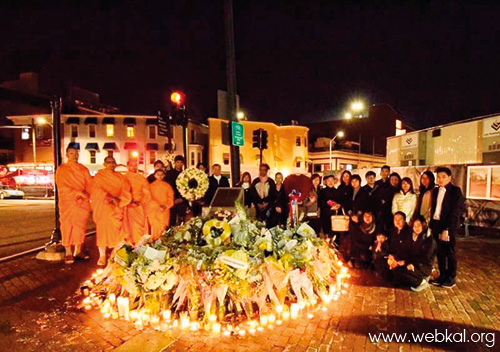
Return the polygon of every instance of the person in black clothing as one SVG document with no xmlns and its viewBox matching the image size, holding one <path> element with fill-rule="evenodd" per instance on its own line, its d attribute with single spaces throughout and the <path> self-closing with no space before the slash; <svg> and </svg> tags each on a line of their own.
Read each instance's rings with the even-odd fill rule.
<svg viewBox="0 0 500 352">
<path fill-rule="evenodd" d="M 175 164 L 173 169 L 167 171 L 165 178 L 165 181 L 170 184 L 170 185 L 174 191 L 174 206 L 170 210 L 170 226 L 175 226 L 180 223 L 184 221 L 188 207 L 188 203 L 185 199 L 181 197 L 176 185 L 176 180 L 179 175 L 183 170 L 184 164 L 184 157 L 180 155 L 177 155 L 174 160 Z"/>
<path fill-rule="evenodd" d="M 435 242 L 432 236 L 428 235 L 426 219 L 422 216 L 418 216 L 414 221 L 412 235 L 405 244 L 404 264 L 396 266 L 393 270 L 394 284 L 401 286 L 409 286 L 412 291 L 418 292 L 429 287 L 428 279 L 432 270 L 432 261 L 435 249 Z"/>
<path fill-rule="evenodd" d="M 383 186 L 379 186 L 379 190 L 377 190 L 377 196 L 380 200 L 379 225 L 384 232 L 388 233 L 392 229 L 393 225 L 392 205 L 393 199 L 395 194 L 400 192 L 401 178 L 398 173 L 394 172 L 389 176 L 389 181 L 388 185 Z"/>
<path fill-rule="evenodd" d="M 251 176 L 249 172 L 244 172 L 237 186 L 243 188 L 244 192 L 244 205 L 248 208 L 250 208 L 253 202 L 250 191 L 252 183 Z"/>
<path fill-rule="evenodd" d="M 268 172 L 270 168 L 268 164 L 261 164 L 259 168 L 259 176 L 252 182 L 251 193 L 251 197 L 256 209 L 256 218 L 261 221 L 264 221 L 269 224 L 271 212 L 271 207 L 274 202 L 276 198 L 276 186 L 274 180 L 268 176 Z"/>
<path fill-rule="evenodd" d="M 398 266 L 404 264 L 405 254 L 405 247 L 409 237 L 410 237 L 410 230 L 406 222 L 406 215 L 402 212 L 396 212 L 393 219 L 394 226 L 390 233 L 388 241 L 389 243 L 387 250 L 387 258 L 378 257 L 375 263 L 376 270 L 383 279 L 392 280 L 392 270 Z"/>
<path fill-rule="evenodd" d="M 284 180 L 283 174 L 280 172 L 275 173 L 276 193 L 276 197 L 272 205 L 271 212 L 271 216 L 270 227 L 282 225 L 286 225 L 288 214 L 288 195 L 286 194 L 283 182 Z"/>
<path fill-rule="evenodd" d="M 340 203 L 346 213 L 350 210 L 349 205 L 350 207 L 352 197 L 351 174 L 349 170 L 344 170 L 341 174 L 340 180 L 340 184 L 337 189 L 338 190 L 339 198 Z"/>
<path fill-rule="evenodd" d="M 163 162 L 160 160 L 156 160 L 153 165 L 154 166 L 154 170 L 152 174 L 150 174 L 147 178 L 147 180 L 150 184 L 151 183 L 157 180 L 156 179 L 154 175 L 155 171 L 159 169 L 164 170 L 165 170 L 165 166 Z"/>
<path fill-rule="evenodd" d="M 321 191 L 321 176 L 315 173 L 311 176 L 311 180 L 312 186 L 307 198 L 305 199 L 304 203 L 305 219 L 308 223 L 315 231 L 318 236 L 320 235 L 321 229 L 320 209 L 319 204 L 319 195 Z"/>
<path fill-rule="evenodd" d="M 383 232 L 377 231 L 374 242 L 372 248 L 373 263 L 375 270 L 376 276 L 388 281 L 391 279 L 391 273 L 388 266 L 387 262 L 387 258 L 389 254 L 390 247 L 390 243 L 387 236 Z"/>
<path fill-rule="evenodd" d="M 207 170 L 206 166 L 201 162 L 199 162 L 196 167 L 197 169 L 202 171 L 206 173 L 208 173 Z"/>
<path fill-rule="evenodd" d="M 346 208 L 348 209 L 348 213 L 352 218 L 357 220 L 362 214 L 366 210 L 368 201 L 368 196 L 365 190 L 361 186 L 361 177 L 358 175 L 352 175 L 351 180 L 352 193 L 350 199 L 346 201 Z"/>
<path fill-rule="evenodd" d="M 209 178 L 209 187 L 206 193 L 204 199 L 204 203 L 209 206 L 216 192 L 219 187 L 230 187 L 228 179 L 221 174 L 221 164 L 214 164 L 212 167 L 212 174 Z"/>
<path fill-rule="evenodd" d="M 388 187 L 389 185 L 390 166 L 386 165 L 383 165 L 380 173 L 381 179 L 378 180 L 374 183 L 379 187 Z"/>
<path fill-rule="evenodd" d="M 435 240 L 437 243 L 437 255 L 440 275 L 436 280 L 432 280 L 431 284 L 448 288 L 452 288 L 455 284 L 457 268 L 457 262 L 455 248 L 457 236 L 460 224 L 460 218 L 464 203 L 461 189 L 451 183 L 451 171 L 449 168 L 441 167 L 436 170 L 438 188 L 434 188 L 432 194 L 431 216 L 430 227 Z"/>
<path fill-rule="evenodd" d="M 362 188 L 367 195 L 366 211 L 367 210 L 371 211 L 375 216 L 378 212 L 379 206 L 377 203 L 376 196 L 376 192 L 379 186 L 375 182 L 376 174 L 372 171 L 368 171 L 365 175 L 365 177 L 367 184 L 364 186 Z"/>
<path fill-rule="evenodd" d="M 323 179 L 325 186 L 319 193 L 318 198 L 318 204 L 320 208 L 320 216 L 324 235 L 329 237 L 333 236 L 331 224 L 331 216 L 337 214 L 337 212 L 341 207 L 339 198 L 339 194 L 338 190 L 334 186 L 334 177 L 333 173 L 323 175 Z"/>
<path fill-rule="evenodd" d="M 377 233 L 375 220 L 373 214 L 369 211 L 365 211 L 358 222 L 352 221 L 350 224 L 349 233 L 351 244 L 350 250 L 351 262 L 354 267 L 359 268 L 368 268 L 371 264 L 372 260 L 371 249 Z"/>
</svg>

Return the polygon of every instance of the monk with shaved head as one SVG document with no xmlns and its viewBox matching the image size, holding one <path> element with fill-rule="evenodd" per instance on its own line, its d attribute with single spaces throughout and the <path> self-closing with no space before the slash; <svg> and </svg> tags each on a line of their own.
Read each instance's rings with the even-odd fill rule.
<svg viewBox="0 0 500 352">
<path fill-rule="evenodd" d="M 143 235 L 148 234 L 148 230 L 146 212 L 146 207 L 151 200 L 151 192 L 149 183 L 145 177 L 138 173 L 138 163 L 136 159 L 132 159 L 127 162 L 128 171 L 125 175 L 131 187 L 132 196 L 132 200 L 125 210 L 124 224 L 123 229 L 125 233 L 127 241 L 133 244 L 137 244 Z"/>
<path fill-rule="evenodd" d="M 92 179 L 88 169 L 78 162 L 79 158 L 79 147 L 71 142 L 66 151 L 67 162 L 58 167 L 55 176 L 55 181 L 58 192 L 61 229 L 62 243 L 66 250 L 65 263 L 70 264 L 74 262 L 74 258 L 81 259 L 89 259 L 88 253 L 81 249 L 85 239 L 85 232 L 90 211 L 90 186 Z M 75 249 L 72 253 L 72 245 Z"/>
<path fill-rule="evenodd" d="M 93 210 L 93 218 L 96 225 L 97 241 L 100 257 L 98 263 L 99 266 L 106 266 L 106 248 L 113 248 L 124 240 L 123 223 L 125 209 L 132 200 L 132 195 L 130 189 L 130 185 L 125 176 L 115 171 L 117 165 L 115 159 L 111 156 L 107 156 L 104 161 L 104 168 L 96 174 L 92 185 L 91 198 Z"/>
</svg>

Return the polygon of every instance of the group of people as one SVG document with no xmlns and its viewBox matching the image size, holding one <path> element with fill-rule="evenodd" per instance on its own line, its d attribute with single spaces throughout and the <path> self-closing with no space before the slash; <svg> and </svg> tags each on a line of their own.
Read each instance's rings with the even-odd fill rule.
<svg viewBox="0 0 500 352">
<path fill-rule="evenodd" d="M 419 191 L 415 192 L 411 179 L 390 171 L 390 166 L 382 166 L 379 181 L 373 171 L 365 173 L 366 185 L 362 187 L 361 177 L 346 170 L 337 179 L 334 173 L 327 173 L 322 177 L 316 173 L 311 176 L 311 188 L 301 205 L 305 218 L 318 235 L 333 239 L 349 263 L 359 268 L 373 268 L 378 276 L 419 291 L 427 287 L 430 283 L 445 287 L 454 287 L 457 265 L 455 247 L 463 201 L 462 191 L 451 183 L 451 171 L 447 168 L 437 168 L 437 186 L 433 172 L 427 171 L 421 175 Z M 62 239 L 66 251 L 65 263 L 73 263 L 75 259 L 90 259 L 83 246 L 89 214 L 93 210 L 99 256 L 98 265 L 107 265 L 107 250 L 124 241 L 136 245 L 146 233 L 154 239 L 158 239 L 168 226 L 174 226 L 184 221 L 189 210 L 195 216 L 200 214 L 202 206 L 210 204 L 218 187 L 229 187 L 229 180 L 222 175 L 219 163 L 212 166 L 208 190 L 203 198 L 190 204 L 182 197 L 176 185 L 176 179 L 184 168 L 184 157 L 176 156 L 173 164 L 166 167 L 160 159 L 154 163 L 154 172 L 146 178 L 138 172 L 137 160 L 131 159 L 127 165 L 128 170 L 125 174 L 115 171 L 117 164 L 112 156 L 105 157 L 104 166 L 93 178 L 86 167 L 78 163 L 79 151 L 77 146 L 70 144 L 66 151 L 67 161 L 58 168 L 55 177 L 58 192 Z M 283 174 L 277 172 L 273 180 L 269 175 L 270 166 L 261 163 L 258 177 L 252 180 L 250 173 L 244 172 L 237 186 L 244 190 L 246 207 L 254 211 L 257 219 L 265 222 L 270 227 L 286 225 L 289 214 L 289 195 L 285 191 Z M 335 214 L 349 217 L 348 231 L 336 232 L 332 228 L 332 218 Z M 435 280 L 429 281 L 434 257 L 437 253 L 440 276 Z M 197 168 L 206 172 L 206 168 L 201 163 Z"/>
</svg>

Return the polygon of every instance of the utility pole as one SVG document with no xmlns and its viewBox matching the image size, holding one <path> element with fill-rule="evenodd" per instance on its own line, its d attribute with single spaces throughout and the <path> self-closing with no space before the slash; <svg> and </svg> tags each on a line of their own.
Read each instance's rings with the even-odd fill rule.
<svg viewBox="0 0 500 352">
<path fill-rule="evenodd" d="M 62 156 L 61 149 L 62 151 L 61 140 L 61 131 L 60 127 L 61 123 L 61 99 L 58 97 L 51 101 L 53 138 L 54 164 L 54 179 L 55 181 L 55 176 L 58 166 L 60 166 L 62 162 Z M 58 189 L 56 185 L 55 190 L 55 224 L 50 241 L 47 245 L 54 245 L 59 243 L 61 239 L 60 225 L 59 212 L 59 204 Z"/>
<path fill-rule="evenodd" d="M 227 91 L 228 92 L 227 109 L 230 121 L 237 121 L 237 103 L 236 74 L 235 55 L 234 32 L 233 7 L 232 0 L 224 0 L 224 16 L 225 36 L 226 58 Z M 235 187 L 239 181 L 240 175 L 240 162 L 239 147 L 232 144 L 230 145 L 231 167 L 231 178 L 233 187 Z M 231 141 L 233 139 L 231 135 Z M 233 133 L 231 128 L 231 133 Z"/>
<path fill-rule="evenodd" d="M 36 127 L 35 120 L 33 117 L 31 122 L 32 138 L 33 155 L 33 159 L 34 167 L 36 169 L 37 164 L 36 147 Z"/>
</svg>

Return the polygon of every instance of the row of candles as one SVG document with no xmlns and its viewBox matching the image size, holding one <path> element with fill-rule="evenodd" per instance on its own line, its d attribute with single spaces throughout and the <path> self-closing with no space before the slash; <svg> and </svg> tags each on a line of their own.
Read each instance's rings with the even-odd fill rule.
<svg viewBox="0 0 500 352">
<path fill-rule="evenodd" d="M 321 295 L 322 306 L 318 308 L 316 300 L 304 300 L 299 303 L 291 303 L 290 307 L 283 305 L 277 305 L 273 313 L 259 315 L 258 320 L 251 320 L 246 322 L 247 328 L 233 325 L 229 323 L 224 325 L 217 321 L 217 316 L 212 314 L 208 318 L 208 322 L 204 324 L 196 320 L 191 320 L 187 312 L 180 312 L 177 320 L 171 310 L 164 310 L 157 314 L 150 314 L 146 309 L 140 309 L 130 310 L 130 305 L 129 298 L 120 296 L 118 298 L 114 293 L 109 294 L 104 301 L 94 292 L 90 293 L 86 291 L 87 295 L 82 302 L 85 310 L 90 310 L 94 305 L 99 306 L 101 312 L 106 319 L 117 319 L 120 317 L 128 321 L 134 321 L 135 328 L 142 330 L 148 324 L 154 329 L 164 331 L 174 328 L 178 328 L 185 330 L 197 331 L 202 329 L 227 336 L 234 334 L 244 336 L 248 330 L 248 334 L 254 334 L 258 331 L 262 331 L 266 326 L 271 327 L 275 325 L 280 325 L 285 321 L 291 319 L 297 319 L 301 313 L 306 313 L 308 318 L 313 318 L 315 310 L 321 309 L 326 312 L 327 306 L 332 300 L 338 300 L 340 293 L 345 293 L 342 287 L 347 287 L 347 284 L 342 284 L 342 279 L 350 277 L 346 267 L 341 267 L 341 271 L 337 275 L 336 285 L 331 285 L 330 290 L 327 294 Z M 90 286 L 92 284 L 85 282 Z"/>
</svg>

